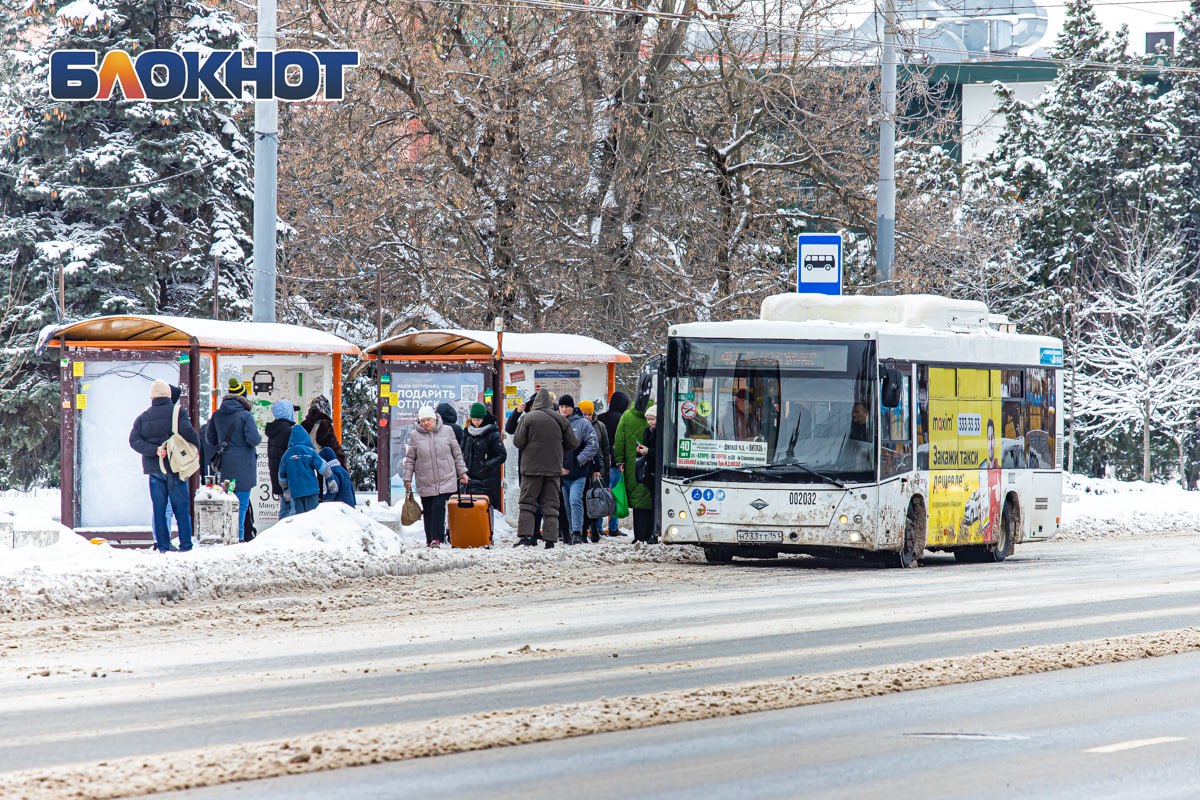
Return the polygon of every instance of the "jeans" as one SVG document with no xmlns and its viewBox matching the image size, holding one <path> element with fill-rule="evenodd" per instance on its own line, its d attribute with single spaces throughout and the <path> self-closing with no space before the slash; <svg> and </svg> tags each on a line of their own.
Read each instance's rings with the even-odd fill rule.
<svg viewBox="0 0 1200 800">
<path fill-rule="evenodd" d="M 246 514 L 249 504 L 251 490 L 236 490 L 234 493 L 238 500 L 239 507 L 238 510 L 238 538 L 239 542 L 244 542 L 244 530 Z"/>
<path fill-rule="evenodd" d="M 609 488 L 612 489 L 621 481 L 622 474 L 619 468 L 615 467 L 611 467 L 609 471 Z M 619 532 L 619 518 L 614 515 L 608 518 L 608 531 L 614 534 Z"/>
<path fill-rule="evenodd" d="M 296 513 L 293 500 L 289 499 L 281 494 L 279 497 L 279 506 L 278 519 L 281 520 Z"/>
<path fill-rule="evenodd" d="M 573 480 L 563 479 L 562 490 L 566 512 L 569 520 L 571 533 L 581 533 L 583 529 L 584 514 L 583 501 L 587 480 L 586 475 Z"/>
<path fill-rule="evenodd" d="M 166 526 L 166 509 L 169 504 L 178 523 L 181 552 L 192 550 L 192 526 L 190 514 L 190 490 L 188 485 L 174 474 L 151 473 L 149 477 L 149 487 L 152 503 L 155 547 L 158 551 L 165 552 L 171 549 L 170 530 Z"/>
<path fill-rule="evenodd" d="M 305 513 L 312 510 L 316 509 L 319 503 L 319 495 L 314 494 L 300 497 L 294 497 L 292 501 L 293 507 L 292 513 L 297 514 Z"/>
</svg>

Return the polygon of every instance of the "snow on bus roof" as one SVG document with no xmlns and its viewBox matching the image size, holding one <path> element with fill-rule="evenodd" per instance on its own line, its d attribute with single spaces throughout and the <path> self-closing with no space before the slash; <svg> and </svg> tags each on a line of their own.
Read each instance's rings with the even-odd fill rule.
<svg viewBox="0 0 1200 800">
<path fill-rule="evenodd" d="M 333 334 L 302 326 L 278 323 L 228 321 L 159 315 L 112 315 L 45 327 L 39 337 L 39 347 L 43 347 L 53 340 L 64 340 L 79 347 L 92 342 L 119 349 L 118 343 L 162 343 L 166 346 L 189 346 L 194 344 L 204 349 L 232 350 L 268 353 L 302 353 L 355 355 L 360 352 L 356 346 Z"/>
<path fill-rule="evenodd" d="M 554 361 L 592 363 L 630 363 L 630 357 L 614 347 L 596 339 L 581 335 L 553 333 L 505 333 L 500 344 L 502 357 L 509 362 L 532 361 Z M 498 344 L 496 331 L 454 329 L 434 329 L 417 331 L 401 334 L 370 345 L 364 349 L 364 354 L 379 356 L 410 356 L 416 361 L 422 356 L 478 356 L 490 358 L 494 355 Z"/>
<path fill-rule="evenodd" d="M 770 295 L 762 301 L 760 318 L 765 321 L 811 322 L 820 321 L 867 324 L 892 324 L 927 327 L 946 330 L 988 327 L 989 311 L 984 303 L 971 300 L 962 300 L 927 294 L 884 296 L 833 296 L 793 293 Z"/>
</svg>

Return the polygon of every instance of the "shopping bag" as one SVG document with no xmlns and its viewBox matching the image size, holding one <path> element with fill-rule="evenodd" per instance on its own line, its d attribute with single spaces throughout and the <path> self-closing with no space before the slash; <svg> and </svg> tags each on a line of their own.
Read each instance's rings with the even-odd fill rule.
<svg viewBox="0 0 1200 800">
<path fill-rule="evenodd" d="M 402 506 L 401 517 L 401 521 L 403 525 L 411 525 L 418 521 L 422 515 L 422 511 L 421 507 L 415 498 L 411 490 L 406 493 L 405 501 Z"/>
<path fill-rule="evenodd" d="M 619 518 L 626 518 L 629 514 L 629 509 L 628 498 L 623 478 L 612 488 L 612 493 L 615 504 L 615 511 L 614 515 Z"/>
</svg>

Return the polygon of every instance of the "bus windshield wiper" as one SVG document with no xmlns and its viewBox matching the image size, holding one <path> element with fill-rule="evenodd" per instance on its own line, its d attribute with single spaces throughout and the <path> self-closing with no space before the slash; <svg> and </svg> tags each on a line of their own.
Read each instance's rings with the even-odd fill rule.
<svg viewBox="0 0 1200 800">
<path fill-rule="evenodd" d="M 750 474 L 751 471 L 761 467 L 722 467 L 696 475 L 687 477 L 682 479 L 681 485 L 687 485 L 693 482 L 727 472 Z"/>
<path fill-rule="evenodd" d="M 841 480 L 812 469 L 793 458 L 786 458 L 768 464 L 744 468 L 749 472 L 761 470 L 771 470 L 783 468 L 791 468 L 813 477 L 841 488 L 845 488 L 845 484 Z"/>
<path fill-rule="evenodd" d="M 690 476 L 682 479 L 681 485 L 687 485 L 696 481 L 724 473 L 759 474 L 765 470 L 776 470 L 782 468 L 789 468 L 794 469 L 843 489 L 845 485 L 841 480 L 816 471 L 793 459 L 786 459 L 768 464 L 738 467 L 727 467 L 715 469 L 698 475 Z"/>
</svg>

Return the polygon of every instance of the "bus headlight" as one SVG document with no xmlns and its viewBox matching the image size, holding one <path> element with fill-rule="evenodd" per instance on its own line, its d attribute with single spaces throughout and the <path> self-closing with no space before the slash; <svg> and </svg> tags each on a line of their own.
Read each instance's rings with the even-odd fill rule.
<svg viewBox="0 0 1200 800">
<path fill-rule="evenodd" d="M 848 516 L 844 514 L 841 514 L 838 519 L 839 524 L 843 525 L 847 525 L 849 520 Z"/>
<path fill-rule="evenodd" d="M 672 525 L 667 527 L 664 538 L 668 542 L 676 538 L 680 533 L 678 526 Z"/>
<path fill-rule="evenodd" d="M 678 518 L 681 520 L 685 520 L 689 517 L 685 510 L 678 511 Z"/>
</svg>

